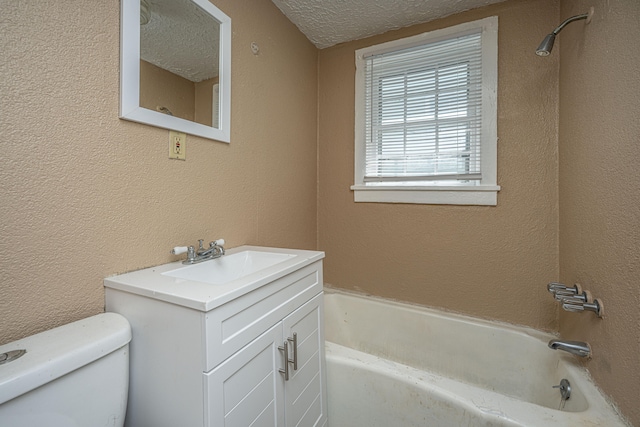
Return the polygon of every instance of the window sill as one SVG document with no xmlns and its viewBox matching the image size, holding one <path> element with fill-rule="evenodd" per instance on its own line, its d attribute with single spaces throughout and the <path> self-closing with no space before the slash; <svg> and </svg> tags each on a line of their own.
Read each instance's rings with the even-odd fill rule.
<svg viewBox="0 0 640 427">
<path fill-rule="evenodd" d="M 497 206 L 497 193 L 501 187 L 495 185 L 433 186 L 406 186 L 354 185 L 350 187 L 354 192 L 354 202 L 361 202 L 428 204 L 469 205 Z"/>
</svg>

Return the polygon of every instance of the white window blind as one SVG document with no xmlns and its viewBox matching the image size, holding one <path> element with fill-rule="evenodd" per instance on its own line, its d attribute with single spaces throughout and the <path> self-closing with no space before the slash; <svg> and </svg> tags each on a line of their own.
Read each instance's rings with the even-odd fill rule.
<svg viewBox="0 0 640 427">
<path fill-rule="evenodd" d="M 481 180 L 482 92 L 482 33 L 479 29 L 469 34 L 403 49 L 368 56 L 364 58 L 365 99 L 365 182 L 382 181 Z"/>
</svg>

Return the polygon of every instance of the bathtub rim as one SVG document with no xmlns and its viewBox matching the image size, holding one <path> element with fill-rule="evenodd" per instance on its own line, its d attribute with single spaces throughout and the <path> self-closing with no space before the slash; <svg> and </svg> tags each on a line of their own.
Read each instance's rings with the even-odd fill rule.
<svg viewBox="0 0 640 427">
<path fill-rule="evenodd" d="M 446 396 L 478 416 L 486 416 L 488 423 L 492 420 L 515 426 L 537 426 L 541 425 L 563 427 L 570 425 L 587 425 L 586 421 L 596 422 L 590 425 L 605 425 L 613 427 L 632 427 L 610 404 L 605 408 L 606 412 L 598 411 L 600 406 L 591 405 L 585 411 L 575 412 L 562 411 L 528 402 L 470 384 L 465 383 L 430 372 L 421 370 L 328 341 L 326 345 L 327 370 L 332 369 L 334 363 L 341 363 L 352 368 L 357 367 L 370 372 L 374 370 L 378 373 L 405 383 L 410 386 L 432 391 L 441 397 Z M 422 378 L 418 381 L 413 376 L 409 376 L 408 372 L 419 373 Z M 511 409 L 509 413 L 505 412 L 505 402 L 509 404 Z M 607 415 L 616 416 L 613 423 Z M 328 370 L 328 382 L 331 374 Z M 476 402 L 482 402 L 481 406 Z"/>
<path fill-rule="evenodd" d="M 452 318 L 456 320 L 477 324 L 481 324 L 487 327 L 493 327 L 498 326 L 516 333 L 526 334 L 531 337 L 545 341 L 560 338 L 559 332 L 540 330 L 529 326 L 512 323 L 500 320 L 481 317 L 477 317 L 440 307 L 430 306 L 379 296 L 356 290 L 348 290 L 332 287 L 325 284 L 324 289 L 325 295 L 335 294 L 360 298 L 368 299 L 409 309 L 409 310 L 424 311 L 441 318 Z M 570 356 L 561 353 L 562 357 L 571 360 Z"/>
<path fill-rule="evenodd" d="M 508 322 L 477 317 L 449 310 L 373 295 L 362 291 L 337 288 L 324 284 L 324 291 L 325 298 L 334 294 L 354 298 L 372 300 L 381 304 L 387 304 L 418 312 L 425 312 L 436 317 L 468 323 L 479 324 L 485 327 L 497 327 L 505 329 L 513 333 L 527 336 L 545 342 L 559 337 L 559 332 L 543 331 L 524 325 L 513 324 Z M 596 403 L 599 408 L 603 408 L 615 416 L 620 426 L 634 427 L 619 410 L 617 406 L 607 394 L 603 392 L 591 376 L 587 367 L 574 356 L 560 351 L 558 356 L 566 365 L 572 376 L 580 376 L 581 382 L 590 386 L 580 391 L 589 403 L 589 407 L 584 411 L 573 412 L 561 411 L 563 413 L 587 413 L 595 409 L 591 402 Z M 554 409 L 533 403 L 524 401 L 498 392 L 499 395 L 514 399 L 526 404 L 548 409 L 554 411 Z M 375 355 L 371 355 L 397 364 L 401 363 Z M 325 341 L 340 346 L 345 346 L 325 338 Z M 345 347 L 355 351 L 359 350 Z"/>
</svg>

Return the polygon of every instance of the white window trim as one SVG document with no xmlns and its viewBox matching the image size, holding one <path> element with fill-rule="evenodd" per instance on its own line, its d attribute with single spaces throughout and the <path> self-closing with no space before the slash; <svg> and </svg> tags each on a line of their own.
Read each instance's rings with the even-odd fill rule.
<svg viewBox="0 0 640 427">
<path fill-rule="evenodd" d="M 355 110 L 355 170 L 354 185 L 350 187 L 354 192 L 354 202 L 362 202 L 471 205 L 484 205 L 493 206 L 497 205 L 497 192 L 501 189 L 497 184 L 497 82 L 498 18 L 494 16 L 443 29 L 356 50 L 356 68 L 355 83 L 356 87 Z M 482 27 L 482 97 L 483 121 L 481 147 L 482 153 L 482 179 L 478 182 L 457 184 L 453 181 L 441 182 L 426 182 L 419 185 L 394 185 L 364 182 L 365 168 L 365 87 L 364 58 L 368 56 L 406 48 L 413 46 L 450 38 L 457 34 L 468 32 Z"/>
</svg>

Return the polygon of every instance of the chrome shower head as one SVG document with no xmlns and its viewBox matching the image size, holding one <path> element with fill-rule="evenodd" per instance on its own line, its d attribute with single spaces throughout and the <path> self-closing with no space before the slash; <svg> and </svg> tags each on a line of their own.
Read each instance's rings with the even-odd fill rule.
<svg viewBox="0 0 640 427">
<path fill-rule="evenodd" d="M 553 47 L 556 35 L 568 24 L 574 21 L 585 19 L 587 24 L 590 23 L 592 17 L 595 9 L 591 7 L 589 12 L 581 15 L 577 15 L 567 19 L 563 22 L 551 33 L 546 36 L 541 43 L 536 51 L 536 55 L 544 57 L 549 55 Z"/>
<path fill-rule="evenodd" d="M 552 33 L 549 33 L 544 39 L 539 46 L 536 51 L 537 56 L 548 56 L 550 53 L 553 47 L 556 35 Z"/>
</svg>

